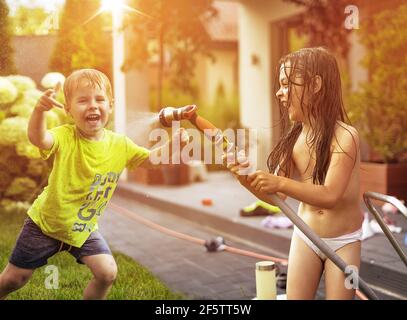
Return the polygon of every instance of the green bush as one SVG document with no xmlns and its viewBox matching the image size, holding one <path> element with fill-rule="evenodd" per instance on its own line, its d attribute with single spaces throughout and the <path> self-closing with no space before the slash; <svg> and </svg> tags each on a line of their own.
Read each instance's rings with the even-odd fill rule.
<svg viewBox="0 0 407 320">
<path fill-rule="evenodd" d="M 17 75 L 0 77 L 0 198 L 2 198 L 0 206 L 9 208 L 11 210 L 21 210 L 26 207 L 26 203 L 34 200 L 37 194 L 41 191 L 43 186 L 46 182 L 51 168 L 50 162 L 44 161 L 40 159 L 39 150 L 29 142 L 27 135 L 28 122 L 32 112 L 42 92 L 36 88 L 35 82 L 28 77 Z M 46 113 L 47 128 L 51 128 L 67 122 L 67 117 L 64 111 L 56 108 Z M 56 97 L 60 102 L 64 103 L 63 98 L 61 94 Z"/>
<path fill-rule="evenodd" d="M 27 133 L 28 120 L 26 118 L 18 117 L 11 117 L 3 120 L 0 124 L 0 145 L 7 146 L 12 146 L 16 144 L 20 141 L 24 141 L 26 137 Z"/>
<path fill-rule="evenodd" d="M 363 22 L 360 31 L 360 38 L 367 50 L 363 63 L 369 72 L 369 81 L 363 84 L 360 90 L 349 97 L 349 106 L 348 113 L 351 120 L 356 126 L 373 151 L 377 153 L 384 162 L 397 162 L 407 150 L 407 119 L 406 115 L 407 105 L 407 55 L 407 5 L 402 5 L 396 10 L 386 10 Z"/>
<path fill-rule="evenodd" d="M 11 174 L 9 172 L 2 170 L 0 170 L 0 192 L 2 192 L 6 191 L 8 187 L 11 183 L 13 179 Z"/>
<path fill-rule="evenodd" d="M 14 179 L 5 192 L 5 196 L 10 198 L 13 199 L 18 200 L 20 199 L 26 201 L 26 200 L 30 200 L 32 197 L 33 190 L 35 190 L 37 186 L 36 182 L 33 179 L 25 177 L 18 177 Z"/>
<path fill-rule="evenodd" d="M 15 214 L 24 213 L 28 210 L 30 206 L 30 202 L 20 201 L 15 201 L 8 199 L 3 199 L 1 200 L 0 201 L 0 207 L 4 213 L 11 213 Z"/>
<path fill-rule="evenodd" d="M 10 80 L 5 77 L 0 77 L 0 105 L 5 105 L 14 102 L 18 95 L 18 91 L 17 89 Z"/>
<path fill-rule="evenodd" d="M 34 81 L 30 78 L 25 76 L 17 75 L 9 75 L 11 76 L 7 76 L 7 78 L 17 89 L 19 93 L 23 93 L 27 90 L 36 88 L 36 85 Z"/>
<path fill-rule="evenodd" d="M 45 89 L 54 88 L 57 83 L 60 82 L 62 85 L 65 80 L 65 76 L 62 74 L 58 72 L 49 72 L 42 78 L 41 83 L 41 84 Z"/>
</svg>

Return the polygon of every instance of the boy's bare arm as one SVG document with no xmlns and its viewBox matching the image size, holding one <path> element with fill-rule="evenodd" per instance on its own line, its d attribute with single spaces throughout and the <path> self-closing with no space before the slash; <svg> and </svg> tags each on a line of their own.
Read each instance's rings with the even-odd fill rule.
<svg viewBox="0 0 407 320">
<path fill-rule="evenodd" d="M 36 108 L 35 108 L 30 118 L 28 126 L 28 137 L 30 142 L 34 145 L 41 149 L 45 150 L 49 150 L 53 145 L 54 141 L 52 136 L 46 129 L 46 119 L 45 112 Z"/>
<path fill-rule="evenodd" d="M 59 90 L 60 84 L 56 84 L 58 85 L 53 89 L 48 89 L 40 98 L 31 115 L 28 125 L 28 131 L 27 133 L 29 141 L 34 145 L 41 149 L 45 150 L 49 150 L 53 146 L 54 140 L 52 135 L 47 131 L 46 126 L 46 116 L 45 112 L 51 109 L 55 106 L 61 108 L 65 107 L 62 104 L 52 98 L 55 92 Z"/>
</svg>

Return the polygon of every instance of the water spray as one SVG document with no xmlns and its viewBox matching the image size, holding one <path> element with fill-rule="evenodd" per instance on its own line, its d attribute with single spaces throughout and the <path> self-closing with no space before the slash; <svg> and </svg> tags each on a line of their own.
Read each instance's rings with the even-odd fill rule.
<svg viewBox="0 0 407 320">
<path fill-rule="evenodd" d="M 217 127 L 207 120 L 203 118 L 196 113 L 197 107 L 196 105 L 189 105 L 179 108 L 167 107 L 162 109 L 159 113 L 159 119 L 161 124 L 166 127 L 171 127 L 173 121 L 189 120 L 197 129 L 204 133 L 209 139 L 213 139 L 213 135 L 210 135 L 208 131 L 215 132 L 215 138 L 214 142 L 215 146 L 221 147 L 225 153 L 232 151 L 233 146 L 221 132 Z M 275 194 L 269 194 L 270 198 L 274 204 L 278 206 L 282 211 L 293 223 L 296 226 L 344 273 L 349 276 L 349 267 L 342 258 L 337 255 L 332 248 L 329 247 L 285 202 Z M 351 275 L 357 278 L 358 284 L 360 288 L 366 295 L 369 299 L 378 300 L 377 296 L 367 284 L 360 278 L 359 274 L 350 274 Z"/>
</svg>

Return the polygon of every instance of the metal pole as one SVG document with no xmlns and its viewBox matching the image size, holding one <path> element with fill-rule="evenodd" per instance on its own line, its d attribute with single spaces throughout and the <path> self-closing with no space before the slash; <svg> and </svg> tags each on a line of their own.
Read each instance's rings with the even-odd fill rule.
<svg viewBox="0 0 407 320">
<path fill-rule="evenodd" d="M 367 206 L 370 211 L 374 216 L 381 228 L 396 251 L 406 266 L 407 266 L 407 257 L 400 246 L 380 214 L 372 204 L 370 198 L 390 203 L 395 206 L 399 210 L 400 210 L 405 217 L 407 217 L 407 208 L 403 205 L 401 201 L 394 197 L 385 195 L 379 193 L 373 192 L 366 192 L 362 195 Z"/>
</svg>

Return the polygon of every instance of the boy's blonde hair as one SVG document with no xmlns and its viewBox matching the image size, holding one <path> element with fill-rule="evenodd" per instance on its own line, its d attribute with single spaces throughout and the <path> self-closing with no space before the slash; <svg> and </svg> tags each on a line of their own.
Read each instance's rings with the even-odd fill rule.
<svg viewBox="0 0 407 320">
<path fill-rule="evenodd" d="M 70 74 L 65 81 L 63 89 L 67 106 L 70 106 L 72 96 L 74 92 L 78 87 L 80 80 L 84 79 L 88 80 L 90 86 L 94 88 L 98 88 L 105 91 L 107 97 L 109 101 L 109 103 L 113 103 L 113 98 L 112 89 L 110 81 L 107 76 L 103 73 L 95 69 L 80 69 Z"/>
</svg>

